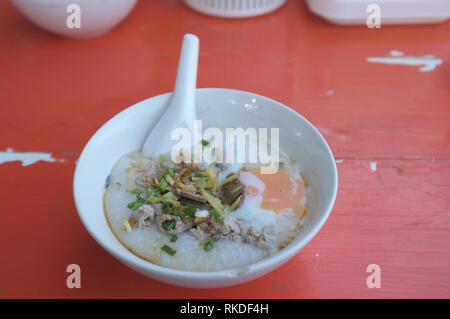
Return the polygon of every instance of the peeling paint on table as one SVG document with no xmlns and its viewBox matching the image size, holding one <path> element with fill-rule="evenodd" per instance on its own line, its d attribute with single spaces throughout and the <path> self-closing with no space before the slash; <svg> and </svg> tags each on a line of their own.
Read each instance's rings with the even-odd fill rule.
<svg viewBox="0 0 450 319">
<path fill-rule="evenodd" d="M 40 161 L 53 162 L 57 161 L 61 162 L 65 160 L 61 159 L 57 159 L 53 158 L 51 153 L 41 152 L 17 152 L 12 149 L 13 148 L 9 148 L 5 151 L 0 151 L 0 165 L 9 162 L 20 161 L 22 164 L 22 166 L 28 166 Z"/>
<path fill-rule="evenodd" d="M 371 63 L 378 63 L 394 65 L 417 66 L 421 66 L 419 69 L 420 72 L 429 72 L 434 70 L 437 66 L 441 65 L 443 60 L 441 58 L 437 58 L 432 55 L 416 56 L 405 56 L 403 52 L 395 50 L 390 51 L 390 57 L 368 57 L 367 61 Z"/>
</svg>

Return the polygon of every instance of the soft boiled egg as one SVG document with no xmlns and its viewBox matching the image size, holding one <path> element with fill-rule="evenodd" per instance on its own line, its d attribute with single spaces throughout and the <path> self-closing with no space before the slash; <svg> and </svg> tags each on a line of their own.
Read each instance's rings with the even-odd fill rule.
<svg viewBox="0 0 450 319">
<path fill-rule="evenodd" d="M 279 169 L 276 174 L 260 174 L 260 168 L 248 171 L 241 171 L 239 179 L 245 187 L 246 191 L 243 203 L 237 210 L 231 213 L 234 218 L 239 221 L 243 228 L 247 229 L 252 226 L 261 232 L 268 231 L 273 235 L 275 247 L 281 247 L 291 240 L 293 235 L 298 227 L 304 220 L 306 200 L 305 191 L 305 185 L 299 173 L 290 173 L 299 171 L 288 168 Z"/>
<path fill-rule="evenodd" d="M 255 169 L 251 171 L 242 171 L 240 174 L 240 181 L 246 186 L 246 200 L 251 201 L 258 205 L 260 209 L 270 211 L 277 214 L 285 212 L 291 212 L 299 218 L 303 217 L 305 210 L 305 184 L 299 174 L 293 176 L 289 170 L 280 168 L 275 174 L 261 174 L 259 169 Z"/>
</svg>

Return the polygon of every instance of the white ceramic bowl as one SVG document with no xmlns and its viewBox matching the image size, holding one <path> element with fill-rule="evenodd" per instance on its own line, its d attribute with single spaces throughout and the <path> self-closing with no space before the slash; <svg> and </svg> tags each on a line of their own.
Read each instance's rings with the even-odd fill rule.
<svg viewBox="0 0 450 319">
<path fill-rule="evenodd" d="M 162 114 L 170 99 L 171 93 L 161 95 L 147 99 L 132 106 L 119 113 L 99 129 L 86 145 L 79 158 L 74 177 L 74 197 L 79 216 L 88 231 L 100 245 L 120 261 L 137 271 L 154 279 L 179 286 L 212 288 L 232 285 L 251 280 L 272 271 L 298 253 L 317 233 L 328 217 L 334 203 L 337 190 L 337 172 L 334 157 L 323 137 L 309 122 L 296 112 L 276 101 L 256 94 L 241 91 L 225 89 L 197 89 L 196 93 L 198 118 L 203 120 L 203 126 L 228 127 L 279 127 L 280 149 L 300 163 L 303 173 L 311 187 L 311 195 L 308 201 L 308 215 L 306 223 L 297 237 L 284 249 L 256 263 L 243 267 L 221 271 L 205 272 L 176 270 L 156 265 L 142 259 L 133 254 L 118 241 L 111 231 L 105 218 L 102 201 L 106 179 L 115 163 L 121 156 L 141 148 L 148 134 Z"/>
<path fill-rule="evenodd" d="M 54 33 L 69 37 L 78 38 L 89 38 L 101 35 L 107 32 L 123 20 L 128 15 L 135 5 L 138 0 L 11 0 L 14 5 L 27 17 L 36 24 L 46 30 Z M 66 22 L 72 11 L 67 12 L 67 7 L 71 4 L 75 4 L 79 5 L 81 13 L 81 28 L 69 28 Z"/>
</svg>

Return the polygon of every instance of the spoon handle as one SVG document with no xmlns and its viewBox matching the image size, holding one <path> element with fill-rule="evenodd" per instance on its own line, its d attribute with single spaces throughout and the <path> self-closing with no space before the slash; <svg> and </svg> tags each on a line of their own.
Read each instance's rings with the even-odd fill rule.
<svg viewBox="0 0 450 319">
<path fill-rule="evenodd" d="M 170 102 L 165 111 L 152 130 L 144 143 L 142 151 L 148 156 L 155 158 L 161 154 L 166 154 L 171 151 L 175 143 L 170 137 L 176 128 L 184 128 L 189 130 L 192 136 L 194 136 L 194 123 L 196 118 L 195 97 L 197 70 L 199 50 L 199 39 L 194 35 L 190 34 L 186 34 L 183 39 L 174 91 Z"/>
<path fill-rule="evenodd" d="M 195 93 L 197 74 L 197 70 L 199 50 L 199 41 L 198 37 L 192 34 L 186 34 L 183 39 L 181 52 L 179 60 L 176 82 L 171 104 L 181 107 L 186 104 L 195 103 Z"/>
</svg>

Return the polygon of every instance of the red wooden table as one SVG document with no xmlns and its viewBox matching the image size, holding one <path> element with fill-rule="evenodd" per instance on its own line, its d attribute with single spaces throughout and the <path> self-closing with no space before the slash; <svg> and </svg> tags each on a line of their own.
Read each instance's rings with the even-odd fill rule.
<svg viewBox="0 0 450 319">
<path fill-rule="evenodd" d="M 126 21 L 107 35 L 89 40 L 71 40 L 46 33 L 30 23 L 7 1 L 0 1 L 0 151 L 51 153 L 54 162 L 40 161 L 24 167 L 20 161 L 0 163 L 0 298 L 76 298 L 80 297 L 191 298 L 226 297 L 283 298 L 350 298 L 450 297 L 450 21 L 437 25 L 405 26 L 384 26 L 380 29 L 334 26 L 311 14 L 302 1 L 291 0 L 281 9 L 267 16 L 243 20 L 218 19 L 197 14 L 176 0 L 141 1 Z M 104 122 L 126 107 L 146 98 L 172 90 L 182 35 L 187 32 L 196 33 L 201 39 L 198 86 L 232 88 L 254 92 L 279 100 L 302 114 L 320 129 L 336 156 L 340 180 L 336 204 L 324 228 L 298 255 L 279 269 L 257 280 L 235 287 L 211 290 L 178 288 L 146 278 L 122 265 L 99 246 L 87 233 L 77 215 L 72 196 L 72 180 L 77 158 L 88 139 Z M 366 58 L 387 56 L 392 49 L 414 56 L 432 55 L 443 60 L 432 72 L 420 72 L 419 67 L 369 63 Z M 370 263 L 381 266 L 381 289 L 368 289 L 366 268 Z M 81 289 L 68 289 L 66 267 L 70 264 L 81 265 Z"/>
</svg>

